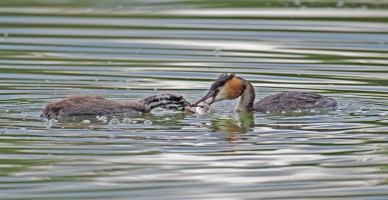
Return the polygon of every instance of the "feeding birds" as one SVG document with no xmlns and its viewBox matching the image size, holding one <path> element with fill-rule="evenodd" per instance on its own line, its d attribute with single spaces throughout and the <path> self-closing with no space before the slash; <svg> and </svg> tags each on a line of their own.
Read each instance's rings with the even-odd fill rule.
<svg viewBox="0 0 388 200">
<path fill-rule="evenodd" d="M 331 98 L 320 95 L 315 93 L 295 91 L 283 92 L 270 95 L 260 100 L 255 103 L 255 91 L 251 83 L 241 77 L 237 77 L 233 74 L 222 73 L 219 77 L 211 86 L 208 92 L 205 96 L 191 106 L 195 106 L 204 101 L 210 105 L 216 102 L 228 99 L 235 99 L 241 97 L 236 109 L 237 112 L 249 112 L 253 111 L 258 112 L 276 112 L 304 110 L 333 110 L 337 109 L 337 101 Z"/>
<path fill-rule="evenodd" d="M 194 113 L 201 114 L 205 114 L 211 111 L 210 105 L 216 102 L 228 99 L 235 99 L 241 97 L 236 110 L 238 112 L 276 112 L 304 110 L 335 110 L 337 107 L 337 100 L 314 93 L 295 91 L 283 92 L 267 96 L 259 101 L 255 102 L 255 91 L 251 83 L 241 77 L 237 77 L 233 74 L 222 73 L 219 77 L 211 86 L 207 94 L 197 102 L 191 105 L 183 96 L 175 93 L 168 92 L 149 96 L 136 101 L 132 101 L 118 102 L 110 100 L 97 96 L 71 96 L 59 101 L 50 103 L 42 110 L 41 117 L 49 119 L 54 118 L 58 118 L 67 116 L 86 115 L 97 115 L 127 113 L 148 113 L 153 109 L 159 107 L 183 111 L 184 110 Z"/>
</svg>

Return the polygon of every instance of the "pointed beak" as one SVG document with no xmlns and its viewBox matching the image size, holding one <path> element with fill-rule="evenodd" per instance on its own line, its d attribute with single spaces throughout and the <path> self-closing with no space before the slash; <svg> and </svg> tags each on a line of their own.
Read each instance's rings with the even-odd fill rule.
<svg viewBox="0 0 388 200">
<path fill-rule="evenodd" d="M 215 102 L 215 98 L 217 94 L 216 91 L 209 91 L 205 96 L 195 103 L 190 106 L 197 106 L 198 103 L 199 105 L 199 103 L 204 101 L 209 105 L 210 105 Z M 205 101 L 208 100 L 210 101 Z"/>
</svg>

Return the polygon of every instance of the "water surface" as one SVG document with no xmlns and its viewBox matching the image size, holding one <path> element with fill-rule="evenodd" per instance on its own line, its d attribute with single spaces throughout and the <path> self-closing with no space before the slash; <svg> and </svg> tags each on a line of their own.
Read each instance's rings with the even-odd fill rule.
<svg viewBox="0 0 388 200">
<path fill-rule="evenodd" d="M 338 1 L 229 1 L 149 1 L 40 1 L 2 0 L 0 6 L 0 199 L 203 199 L 388 199 L 388 103 L 388 60 L 388 17 L 385 3 L 374 1 L 367 3 Z M 339 100 L 339 110 L 331 112 L 318 112 L 275 114 L 271 113 L 240 115 L 233 112 L 237 101 L 227 101 L 214 104 L 212 114 L 203 115 L 157 110 L 149 114 L 107 116 L 106 122 L 93 116 L 70 118 L 51 124 L 39 118 L 40 110 L 48 103 L 73 94 L 98 95 L 119 101 L 132 100 L 167 91 L 183 94 L 189 101 L 194 102 L 204 95 L 211 84 L 221 72 L 233 72 L 250 81 L 255 87 L 258 99 L 280 91 L 303 90 L 323 94 Z M 113 117 L 119 120 L 120 124 L 109 124 Z"/>
</svg>

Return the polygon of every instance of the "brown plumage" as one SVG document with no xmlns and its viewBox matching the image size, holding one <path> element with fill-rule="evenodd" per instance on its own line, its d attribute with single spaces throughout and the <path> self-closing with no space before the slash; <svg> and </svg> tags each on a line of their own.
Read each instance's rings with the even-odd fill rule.
<svg viewBox="0 0 388 200">
<path fill-rule="evenodd" d="M 254 103 L 255 97 L 255 91 L 252 85 L 246 80 L 239 77 L 235 77 L 235 74 L 228 74 L 224 73 L 214 82 L 205 96 L 192 106 L 194 106 L 203 101 L 210 99 L 209 104 L 227 99 L 233 99 L 241 97 L 238 105 L 235 111 L 242 112 L 248 112 L 252 111 L 263 112 L 275 112 L 303 110 L 310 110 L 314 109 L 321 110 L 334 110 L 337 108 L 337 104 L 336 100 L 314 93 L 294 91 L 288 92 L 283 92 L 268 96 Z"/>
<path fill-rule="evenodd" d="M 184 107 L 190 106 L 190 103 L 186 101 L 184 96 L 169 92 L 156 95 L 149 96 L 144 98 L 137 101 L 116 102 L 116 101 L 109 100 L 99 96 L 71 96 L 59 101 L 50 103 L 42 110 L 41 117 L 50 119 L 50 118 L 80 115 L 99 115 L 121 113 L 146 113 L 157 107 L 162 107 L 170 109 L 184 110 Z"/>
</svg>

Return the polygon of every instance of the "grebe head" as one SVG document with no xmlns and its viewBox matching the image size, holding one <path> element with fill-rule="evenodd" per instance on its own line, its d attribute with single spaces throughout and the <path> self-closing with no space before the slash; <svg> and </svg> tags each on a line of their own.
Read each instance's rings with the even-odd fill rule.
<svg viewBox="0 0 388 200">
<path fill-rule="evenodd" d="M 197 102 L 192 105 L 192 106 L 196 106 L 197 105 L 201 102 L 208 100 L 207 104 L 210 105 L 215 102 L 220 101 L 227 99 L 235 99 L 239 97 L 242 93 L 244 89 L 244 80 L 238 77 L 235 77 L 235 74 L 230 74 L 224 73 L 219 76 L 219 77 L 211 86 L 207 94 Z"/>
</svg>

